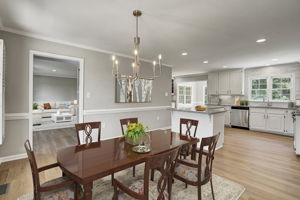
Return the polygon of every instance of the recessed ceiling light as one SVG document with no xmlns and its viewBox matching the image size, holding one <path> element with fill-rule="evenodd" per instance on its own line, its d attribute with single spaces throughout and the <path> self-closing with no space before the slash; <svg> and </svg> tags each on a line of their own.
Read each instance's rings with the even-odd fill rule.
<svg viewBox="0 0 300 200">
<path fill-rule="evenodd" d="M 181 53 L 182 56 L 185 56 L 189 54 L 186 52 Z"/>
<path fill-rule="evenodd" d="M 229 66 L 223 66 L 223 68 L 227 68 Z"/>
<path fill-rule="evenodd" d="M 276 58 L 273 58 L 272 61 L 278 61 L 280 59 Z"/>
<path fill-rule="evenodd" d="M 265 40 L 267 39 L 264 38 L 256 40 L 257 43 L 263 43 L 267 41 Z"/>
<path fill-rule="evenodd" d="M 207 61 L 203 61 L 204 64 L 207 64 L 209 62 Z"/>
<path fill-rule="evenodd" d="M 56 72 L 56 69 L 53 69 L 52 72 Z"/>
</svg>

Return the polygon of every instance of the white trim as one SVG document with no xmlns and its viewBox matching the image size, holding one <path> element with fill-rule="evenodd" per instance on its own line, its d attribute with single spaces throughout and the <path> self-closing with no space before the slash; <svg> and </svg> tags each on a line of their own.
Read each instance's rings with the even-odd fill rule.
<svg viewBox="0 0 300 200">
<path fill-rule="evenodd" d="M 5 120 L 25 120 L 29 119 L 29 113 L 5 113 Z"/>
<path fill-rule="evenodd" d="M 134 112 L 149 111 L 160 110 L 164 110 L 171 109 L 171 106 L 157 106 L 155 107 L 144 107 L 126 108 L 121 108 L 107 109 L 89 110 L 84 110 L 84 115 L 90 115 L 107 114 L 119 113 Z"/>
<path fill-rule="evenodd" d="M 22 159 L 27 158 L 27 154 L 25 153 L 21 153 L 23 154 L 12 155 L 10 156 L 0 157 L 0 163 L 2 163 L 10 161 Z"/>
<path fill-rule="evenodd" d="M 88 50 L 94 51 L 111 55 L 114 55 L 126 58 L 134 59 L 134 57 L 132 56 L 116 52 L 114 52 L 102 49 L 84 45 L 76 43 L 69 42 L 61 40 L 35 34 L 23 31 L 21 31 L 11 28 L 2 26 L 2 28 L 0 25 L 0 30 L 12 33 L 29 37 L 42 40 L 56 43 L 70 46 Z M 140 58 L 140 60 L 152 64 L 153 61 L 146 59 Z M 164 63 L 161 65 L 168 67 L 172 67 L 172 65 L 169 65 Z"/>
<path fill-rule="evenodd" d="M 82 58 L 68 56 L 55 54 L 52 53 L 30 50 L 29 57 L 29 108 L 29 140 L 33 145 L 33 140 L 32 119 L 32 113 L 33 93 L 33 64 L 34 55 L 59 59 L 72 60 L 76 61 L 80 63 L 79 70 L 80 70 L 79 79 L 79 112 L 78 114 L 80 123 L 83 122 L 83 114 L 84 96 L 83 98 L 84 92 L 84 59 Z"/>
</svg>

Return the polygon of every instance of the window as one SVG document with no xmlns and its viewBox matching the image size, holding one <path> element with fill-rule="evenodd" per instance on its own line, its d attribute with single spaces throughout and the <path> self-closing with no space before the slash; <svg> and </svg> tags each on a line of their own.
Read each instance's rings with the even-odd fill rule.
<svg viewBox="0 0 300 200">
<path fill-rule="evenodd" d="M 208 99 L 207 86 L 204 86 L 203 89 L 203 102 L 205 105 L 208 104 Z"/>
<path fill-rule="evenodd" d="M 267 97 L 267 78 L 262 78 L 260 79 L 252 79 L 251 84 L 251 98 L 252 100 L 261 101 L 266 99 Z"/>
<path fill-rule="evenodd" d="M 291 88 L 292 90 L 291 83 L 291 78 L 289 77 L 272 77 L 272 100 L 277 101 L 284 101 L 291 100 Z"/>
<path fill-rule="evenodd" d="M 178 103 L 181 104 L 191 104 L 192 98 L 192 87 L 190 86 L 178 86 Z"/>
<path fill-rule="evenodd" d="M 273 101 L 279 101 L 283 102 L 286 101 L 293 100 L 293 76 L 291 75 L 281 75 L 279 76 L 272 76 L 266 77 L 252 78 L 250 79 L 249 92 L 250 100 L 255 101 L 264 101 L 268 100 Z"/>
</svg>

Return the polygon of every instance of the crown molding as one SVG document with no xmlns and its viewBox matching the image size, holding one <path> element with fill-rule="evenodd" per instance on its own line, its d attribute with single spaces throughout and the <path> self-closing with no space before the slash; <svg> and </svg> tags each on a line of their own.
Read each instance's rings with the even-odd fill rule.
<svg viewBox="0 0 300 200">
<path fill-rule="evenodd" d="M 27 32 L 26 31 L 22 31 L 15 29 L 3 26 L 1 23 L 1 17 L 0 19 L 0 30 L 16 34 L 26 36 L 31 38 L 38 39 L 42 40 L 56 43 L 65 45 L 79 48 L 89 50 L 107 54 L 111 55 L 115 55 L 120 57 L 134 59 L 134 57 L 132 56 L 121 53 L 110 51 L 102 49 L 89 46 L 75 43 L 61 40 L 49 37 Z M 146 59 L 142 58 L 139 60 L 152 64 L 153 61 Z M 172 67 L 172 65 L 167 65 L 169 64 L 162 63 L 162 65 L 168 67 Z"/>
</svg>

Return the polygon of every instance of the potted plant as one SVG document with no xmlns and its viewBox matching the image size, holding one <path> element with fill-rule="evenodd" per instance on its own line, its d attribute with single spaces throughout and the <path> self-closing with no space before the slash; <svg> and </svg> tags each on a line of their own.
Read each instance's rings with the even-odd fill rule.
<svg viewBox="0 0 300 200">
<path fill-rule="evenodd" d="M 38 104 L 37 103 L 33 103 L 33 110 L 37 110 L 38 108 Z"/>
<path fill-rule="evenodd" d="M 142 123 L 130 123 L 129 125 L 128 123 L 127 129 L 124 135 L 125 139 L 126 142 L 132 145 L 137 145 L 142 143 L 144 142 L 140 140 L 144 137 L 144 136 L 148 134 L 148 126 L 143 126 Z"/>
</svg>

